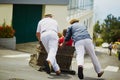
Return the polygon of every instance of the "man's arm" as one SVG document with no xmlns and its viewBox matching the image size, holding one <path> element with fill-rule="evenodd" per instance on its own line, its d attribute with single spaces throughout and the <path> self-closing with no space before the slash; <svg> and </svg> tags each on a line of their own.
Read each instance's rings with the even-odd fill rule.
<svg viewBox="0 0 120 80">
<path fill-rule="evenodd" d="M 37 38 L 40 43 L 40 32 L 37 32 L 36 35 Z"/>
<path fill-rule="evenodd" d="M 72 33 L 72 26 L 68 27 L 65 37 L 65 42 L 69 41 L 71 39 Z"/>
<path fill-rule="evenodd" d="M 61 46 L 61 47 L 66 45 L 66 43 L 71 39 L 72 33 L 71 28 L 70 26 L 67 30 L 64 40 L 63 44 L 59 46 Z"/>
</svg>

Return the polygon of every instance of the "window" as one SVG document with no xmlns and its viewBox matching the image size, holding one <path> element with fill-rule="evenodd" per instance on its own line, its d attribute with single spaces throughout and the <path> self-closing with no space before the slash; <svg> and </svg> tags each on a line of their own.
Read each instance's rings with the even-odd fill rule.
<svg viewBox="0 0 120 80">
<path fill-rule="evenodd" d="M 69 0 L 68 11 L 69 11 L 69 15 L 75 14 L 76 13 L 80 13 L 80 12 L 85 10 L 89 10 L 93 9 L 93 0 Z"/>
</svg>

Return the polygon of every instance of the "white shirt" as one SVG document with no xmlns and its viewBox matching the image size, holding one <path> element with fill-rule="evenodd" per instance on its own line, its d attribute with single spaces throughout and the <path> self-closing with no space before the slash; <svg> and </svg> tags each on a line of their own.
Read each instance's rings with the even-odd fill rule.
<svg viewBox="0 0 120 80">
<path fill-rule="evenodd" d="M 58 25 L 57 21 L 51 18 L 43 18 L 43 19 L 39 21 L 37 28 L 37 32 L 43 33 L 41 32 L 46 31 L 52 30 L 58 33 Z"/>
</svg>

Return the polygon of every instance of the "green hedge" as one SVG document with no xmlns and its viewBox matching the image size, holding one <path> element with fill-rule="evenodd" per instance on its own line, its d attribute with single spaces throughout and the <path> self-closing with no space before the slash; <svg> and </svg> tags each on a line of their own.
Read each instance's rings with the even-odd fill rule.
<svg viewBox="0 0 120 80">
<path fill-rule="evenodd" d="M 96 46 L 101 46 L 102 42 L 103 44 L 103 39 L 101 38 L 97 38 L 96 41 Z"/>
</svg>

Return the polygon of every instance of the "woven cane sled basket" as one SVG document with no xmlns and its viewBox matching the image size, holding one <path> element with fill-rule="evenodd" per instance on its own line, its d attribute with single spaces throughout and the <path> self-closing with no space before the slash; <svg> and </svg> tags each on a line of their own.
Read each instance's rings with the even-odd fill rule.
<svg viewBox="0 0 120 80">
<path fill-rule="evenodd" d="M 57 61 L 62 71 L 63 70 L 69 70 L 71 65 L 72 60 L 75 48 L 74 50 L 74 47 L 68 46 L 66 46 L 62 48 L 58 48 L 57 57 L 56 55 Z"/>
<path fill-rule="evenodd" d="M 69 70 L 71 65 L 72 60 L 75 48 L 70 46 L 66 46 L 62 48 L 58 48 L 57 55 L 56 56 L 57 62 L 59 65 L 62 71 L 63 70 Z M 45 61 L 47 57 L 47 53 L 44 48 L 41 48 L 41 50 L 39 54 L 38 60 L 37 61 L 37 65 L 40 66 L 44 66 L 44 61 Z"/>
<path fill-rule="evenodd" d="M 44 63 L 47 57 L 47 53 L 44 47 L 42 46 L 41 45 L 40 50 L 37 61 L 37 65 L 40 66 L 44 66 Z"/>
</svg>

